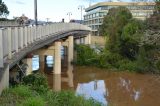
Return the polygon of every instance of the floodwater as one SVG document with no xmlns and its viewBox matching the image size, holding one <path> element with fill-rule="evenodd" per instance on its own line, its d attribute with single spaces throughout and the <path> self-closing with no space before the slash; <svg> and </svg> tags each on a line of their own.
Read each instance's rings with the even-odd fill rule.
<svg viewBox="0 0 160 106">
<path fill-rule="evenodd" d="M 51 74 L 53 73 L 51 69 L 49 68 L 44 68 L 43 71 L 46 75 L 48 80 L 48 83 L 49 87 L 55 91 L 67 90 L 71 90 L 76 92 L 76 94 L 85 96 L 85 98 L 93 98 L 107 106 L 156 106 L 160 106 L 160 76 L 151 75 L 147 74 L 141 74 L 125 72 L 118 72 L 108 71 L 104 69 L 95 68 L 95 67 L 73 66 L 69 64 L 62 64 L 62 74 L 60 75 L 55 75 Z M 51 66 L 50 59 L 47 60 L 50 60 L 46 63 L 46 67 Z M 52 68 L 53 70 L 53 65 Z"/>
<path fill-rule="evenodd" d="M 38 55 L 36 55 L 31 59 L 32 63 L 32 71 L 39 70 L 47 76 L 48 83 L 49 87 L 55 91 L 68 90 L 70 90 L 75 91 L 76 95 L 83 95 L 86 99 L 91 98 L 93 98 L 98 101 L 102 103 L 106 106 L 160 106 L 160 76 L 153 75 L 147 74 L 141 74 L 126 72 L 117 72 L 109 71 L 105 69 L 101 69 L 93 67 L 75 66 L 74 67 L 70 64 L 69 64 L 64 60 L 68 59 L 64 56 L 62 56 L 62 74 L 60 75 L 55 75 L 53 74 L 54 58 L 51 56 L 45 56 L 45 61 L 41 62 Z"/>
<path fill-rule="evenodd" d="M 160 76 L 156 75 L 146 74 L 142 74 L 127 72 L 119 72 L 109 71 L 105 69 L 95 68 L 96 67 L 72 66 L 71 64 L 67 63 L 67 54 L 66 56 L 62 47 L 61 58 L 62 56 L 62 68 L 61 72 L 63 72 L 59 75 L 54 75 L 54 66 L 54 57 L 52 56 L 45 56 L 44 61 L 41 61 L 44 59 L 38 55 L 33 56 L 33 58 L 29 58 L 25 59 L 28 65 L 28 69 L 29 69 L 33 72 L 39 70 L 39 72 L 44 73 L 47 77 L 49 87 L 55 91 L 67 90 L 71 90 L 75 92 L 76 95 L 83 95 L 86 99 L 91 98 L 92 98 L 100 102 L 105 106 L 160 106 Z M 14 78 L 11 77 L 10 79 L 14 79 L 15 82 L 18 78 L 17 74 L 11 74 L 11 71 L 10 74 L 14 76 Z"/>
</svg>

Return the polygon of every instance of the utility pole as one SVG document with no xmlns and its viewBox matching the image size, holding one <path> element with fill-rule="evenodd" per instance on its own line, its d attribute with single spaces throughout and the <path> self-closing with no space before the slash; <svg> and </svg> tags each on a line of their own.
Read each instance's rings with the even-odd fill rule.
<svg viewBox="0 0 160 106">
<path fill-rule="evenodd" d="M 37 0 L 34 0 L 34 10 L 35 22 L 36 27 L 38 25 L 37 18 Z"/>
<path fill-rule="evenodd" d="M 67 14 L 69 17 L 69 23 L 70 21 L 70 17 L 72 14 L 73 13 L 69 12 Z"/>
<path fill-rule="evenodd" d="M 81 22 L 79 23 L 82 23 L 82 13 L 85 8 L 84 5 L 79 5 L 78 8 L 79 11 L 80 9 L 81 13 Z"/>
</svg>

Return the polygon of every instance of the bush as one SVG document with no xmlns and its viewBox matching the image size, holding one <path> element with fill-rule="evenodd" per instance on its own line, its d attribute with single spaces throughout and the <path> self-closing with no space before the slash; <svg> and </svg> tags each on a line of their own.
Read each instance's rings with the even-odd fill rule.
<svg viewBox="0 0 160 106">
<path fill-rule="evenodd" d="M 96 60 L 96 56 L 97 56 L 94 50 L 92 49 L 87 45 L 77 45 L 76 44 L 75 49 L 77 52 L 77 59 L 76 60 L 78 61 L 74 62 L 79 65 L 89 65 L 94 64 Z"/>
<path fill-rule="evenodd" d="M 158 63 L 157 61 L 156 66 L 160 73 L 160 60 L 158 60 Z"/>
<path fill-rule="evenodd" d="M 135 61 L 125 60 L 121 60 L 123 61 L 119 61 L 120 66 L 119 67 L 120 70 L 133 71 L 134 71 L 138 72 L 137 62 Z"/>
<path fill-rule="evenodd" d="M 23 79 L 23 83 L 26 85 L 32 86 L 31 87 L 32 89 L 38 91 L 36 92 L 42 93 L 46 92 L 48 89 L 47 81 L 46 77 L 42 74 L 36 73 L 38 74 L 32 74 L 24 77 Z"/>
</svg>

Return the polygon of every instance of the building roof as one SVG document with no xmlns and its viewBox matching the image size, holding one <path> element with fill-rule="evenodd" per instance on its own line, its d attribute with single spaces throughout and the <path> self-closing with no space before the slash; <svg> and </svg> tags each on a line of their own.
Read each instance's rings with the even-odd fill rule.
<svg viewBox="0 0 160 106">
<path fill-rule="evenodd" d="M 84 10 L 87 12 L 98 7 L 105 6 L 120 6 L 133 5 L 140 5 L 138 6 L 147 5 L 155 5 L 155 2 L 100 2 L 87 8 Z"/>
</svg>

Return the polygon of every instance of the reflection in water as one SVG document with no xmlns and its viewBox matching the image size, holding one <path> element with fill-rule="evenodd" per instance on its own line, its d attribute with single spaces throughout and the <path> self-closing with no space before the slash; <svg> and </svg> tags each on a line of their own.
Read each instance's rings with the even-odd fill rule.
<svg viewBox="0 0 160 106">
<path fill-rule="evenodd" d="M 34 55 L 32 58 L 32 70 L 34 71 L 39 70 L 39 56 L 38 55 Z"/>
<path fill-rule="evenodd" d="M 88 83 L 79 83 L 77 87 L 76 92 L 78 95 L 82 95 L 87 98 L 87 99 L 92 98 L 106 105 L 107 105 L 107 101 L 105 97 L 107 92 L 106 91 L 105 84 L 104 80 L 94 80 L 96 81 L 92 81 Z"/>
<path fill-rule="evenodd" d="M 51 67 L 53 67 L 54 61 L 54 60 L 53 56 L 46 56 L 46 64 L 48 68 Z"/>
<path fill-rule="evenodd" d="M 140 93 L 142 92 L 134 90 L 133 89 L 134 94 L 133 95 L 134 100 L 137 101 L 140 97 Z"/>
<path fill-rule="evenodd" d="M 139 90 L 135 90 L 135 88 L 132 88 L 131 85 L 131 81 L 129 79 L 125 79 L 121 77 L 120 78 L 119 77 L 120 81 L 119 85 L 125 90 L 127 91 L 125 92 L 129 92 L 131 97 L 133 97 L 133 100 L 137 101 L 140 97 L 141 91 Z M 140 89 L 139 87 L 138 89 Z"/>
</svg>

